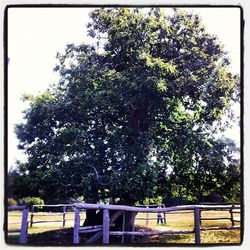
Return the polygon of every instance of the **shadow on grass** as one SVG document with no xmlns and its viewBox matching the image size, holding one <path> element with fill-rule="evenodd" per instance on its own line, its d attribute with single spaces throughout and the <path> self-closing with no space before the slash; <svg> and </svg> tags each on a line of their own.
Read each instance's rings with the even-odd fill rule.
<svg viewBox="0 0 250 250">
<path fill-rule="evenodd" d="M 73 246 L 73 228 L 66 228 L 62 229 L 55 229 L 40 233 L 34 233 L 28 235 L 28 241 L 27 245 L 40 246 Z M 182 235 L 166 235 L 140 236 L 135 236 L 134 241 L 132 245 L 138 246 L 177 245 L 175 246 L 186 245 L 194 245 L 194 234 Z M 221 232 L 220 234 L 211 232 L 209 235 L 203 235 L 202 239 L 204 239 L 203 243 L 208 244 L 217 244 L 221 245 L 226 244 L 239 244 L 239 239 L 237 242 L 232 240 L 227 240 L 228 238 L 232 239 L 235 233 L 236 232 L 232 232 L 232 235 L 228 235 L 229 232 Z M 6 240 L 6 243 L 12 245 L 19 245 L 19 235 L 9 235 Z M 111 236 L 110 239 L 110 245 L 121 245 L 121 237 Z M 80 245 L 84 246 L 86 241 L 92 234 L 80 234 Z M 154 231 L 153 229 L 148 227 L 136 226 L 136 231 Z M 98 241 L 91 245 L 93 246 L 102 246 L 102 237 Z M 228 233 L 225 235 L 223 234 Z"/>
<path fill-rule="evenodd" d="M 19 235 L 8 235 L 8 237 L 6 239 L 6 243 L 9 244 L 19 244 Z"/>
<path fill-rule="evenodd" d="M 28 236 L 28 243 L 25 245 L 48 246 L 68 246 L 73 245 L 73 228 L 68 228 L 64 229 L 59 229 L 46 231 L 46 232 L 30 234 Z M 173 241 L 177 241 L 182 240 L 187 235 L 181 236 L 183 235 L 157 235 L 153 236 L 141 237 L 139 236 L 135 238 L 133 245 L 158 244 L 166 244 L 169 240 Z M 8 235 L 6 243 L 12 245 L 19 245 L 19 235 Z M 110 238 L 110 245 L 121 245 L 121 237 L 114 236 Z M 84 243 L 92 234 L 83 235 L 82 233 L 80 236 L 80 245 L 84 245 Z M 92 245 L 102 245 L 102 236 L 101 239 Z M 140 227 L 139 230 L 145 229 L 148 231 L 152 231 L 150 228 L 146 228 Z"/>
<path fill-rule="evenodd" d="M 61 229 L 51 230 L 41 233 L 28 234 L 28 243 L 25 245 L 38 245 L 42 246 L 49 245 L 72 245 L 73 243 L 73 228 L 67 228 L 65 229 Z M 19 236 L 13 236 L 9 235 L 7 238 L 7 244 L 18 244 Z"/>
<path fill-rule="evenodd" d="M 194 244 L 194 235 L 192 234 L 184 235 L 173 235 L 175 234 L 167 235 L 163 235 L 143 236 L 145 237 L 141 236 L 135 238 L 135 242 L 133 242 L 137 245 L 144 245 L 144 244 L 148 245 L 155 244 L 153 245 L 162 244 L 177 244 L 175 245 L 182 244 Z M 136 228 L 136 232 L 137 230 L 150 231 L 155 231 L 148 227 L 146 227 L 140 226 Z"/>
</svg>

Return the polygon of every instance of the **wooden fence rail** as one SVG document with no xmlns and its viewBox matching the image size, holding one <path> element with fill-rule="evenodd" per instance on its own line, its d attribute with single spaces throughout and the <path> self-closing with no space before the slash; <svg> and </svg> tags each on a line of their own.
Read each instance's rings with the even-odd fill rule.
<svg viewBox="0 0 250 250">
<path fill-rule="evenodd" d="M 151 218 L 149 218 L 149 213 L 145 213 L 145 218 L 135 218 L 135 220 L 145 220 L 145 224 L 147 225 L 149 224 L 149 220 L 156 220 L 158 225 L 159 223 L 163 224 L 166 224 L 166 213 L 164 212 L 160 213 L 159 214 L 158 212 L 157 217 Z M 148 205 L 136 205 L 136 207 L 147 208 L 164 208 L 165 206 L 165 204 L 150 204 Z"/>
<path fill-rule="evenodd" d="M 28 208 L 27 210 L 26 206 L 9 206 L 8 209 L 8 211 L 22 211 L 22 219 L 20 223 L 14 223 L 17 224 L 21 224 L 21 228 L 19 229 L 12 229 L 8 230 L 8 233 L 13 233 L 20 232 L 19 241 L 20 244 L 25 244 L 27 243 L 27 239 L 28 221 Z M 11 224 L 10 222 L 9 224 Z"/>
<path fill-rule="evenodd" d="M 239 230 L 241 226 L 228 226 L 201 228 L 201 211 L 221 210 L 240 209 L 240 205 L 194 205 L 180 206 L 155 208 L 147 207 L 137 207 L 118 205 L 87 204 L 75 204 L 75 218 L 73 240 L 74 245 L 79 243 L 79 234 L 82 233 L 96 232 L 92 237 L 85 242 L 86 244 L 91 243 L 97 240 L 101 237 L 104 245 L 109 244 L 109 239 L 110 235 L 115 235 L 122 236 L 122 244 L 124 241 L 124 236 L 127 235 L 135 236 L 136 235 L 144 236 L 151 235 L 174 234 L 195 234 L 195 244 L 199 245 L 201 242 L 201 231 L 206 230 L 228 230 L 235 229 Z M 194 214 L 194 230 L 173 230 L 148 232 L 129 231 L 125 231 L 123 226 L 122 231 L 111 231 L 110 227 L 114 222 L 121 214 L 125 215 L 125 211 L 136 213 L 168 213 L 176 211 L 185 211 L 188 210 L 192 210 Z M 95 225 L 87 227 L 80 227 L 79 215 L 81 209 L 87 210 L 85 209 L 103 210 L 103 225 Z M 110 217 L 110 210 L 116 210 L 116 213 Z M 124 223 L 124 216 L 123 217 L 123 225 Z"/>
<path fill-rule="evenodd" d="M 66 225 L 66 221 L 72 221 L 75 219 L 69 219 L 65 217 L 67 216 L 65 215 L 75 213 L 73 212 L 67 212 L 67 207 L 74 207 L 74 204 L 65 204 L 49 205 L 46 204 L 42 205 L 33 205 L 31 209 L 31 213 L 30 226 L 31 227 L 36 223 L 45 223 L 58 222 L 62 222 L 62 226 L 65 227 Z M 62 210 L 62 212 L 52 212 L 48 213 L 38 214 L 35 212 L 35 208 L 44 208 L 42 207 L 55 208 L 61 208 Z M 60 216 L 61 214 L 62 218 L 61 220 L 34 220 L 34 216 Z"/>
<path fill-rule="evenodd" d="M 240 209 L 240 204 L 238 203 L 234 204 L 231 204 L 229 210 L 228 208 L 224 209 L 217 209 L 223 211 L 223 210 L 227 210 L 229 212 L 229 216 L 231 217 L 217 217 L 219 218 L 202 217 L 200 214 L 200 223 L 201 225 L 202 221 L 209 220 L 230 220 L 233 227 L 235 224 L 235 222 L 240 222 L 240 220 L 236 219 L 235 220 L 234 214 L 237 213 L 241 214 Z M 214 204 L 214 203 L 204 202 L 205 203 L 200 203 L 200 205 L 210 205 Z M 227 203 L 215 203 L 216 204 L 221 206 L 226 205 L 230 205 Z M 199 212 L 206 211 L 207 211 L 207 209 L 204 209 Z"/>
</svg>

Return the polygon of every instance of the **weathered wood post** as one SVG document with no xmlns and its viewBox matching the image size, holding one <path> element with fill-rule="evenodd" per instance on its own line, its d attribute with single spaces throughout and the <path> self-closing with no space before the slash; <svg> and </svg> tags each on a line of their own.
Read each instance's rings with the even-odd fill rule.
<svg viewBox="0 0 250 250">
<path fill-rule="evenodd" d="M 66 221 L 66 206 L 63 206 L 63 227 L 65 227 Z"/>
<path fill-rule="evenodd" d="M 163 217 L 164 215 L 163 220 L 164 224 L 166 224 L 166 214 L 167 213 L 163 212 Z"/>
<path fill-rule="evenodd" d="M 149 215 L 147 211 L 146 214 L 146 225 L 148 225 Z M 150 208 L 149 207 L 147 204 L 146 208 Z"/>
<path fill-rule="evenodd" d="M 135 225 L 134 221 L 135 223 L 136 212 L 132 212 L 132 221 L 133 221 L 131 230 L 132 230 L 133 233 L 135 230 Z M 134 235 L 132 235 L 131 238 L 131 243 L 135 242 L 134 241 Z"/>
<path fill-rule="evenodd" d="M 166 212 L 163 212 L 163 219 L 165 225 L 166 223 Z M 162 204 L 162 208 L 165 208 L 165 204 Z"/>
<path fill-rule="evenodd" d="M 28 209 L 24 209 L 22 213 L 21 231 L 20 234 L 19 243 L 24 244 L 28 243 L 27 242 L 27 237 L 28 221 Z"/>
<path fill-rule="evenodd" d="M 200 208 L 195 208 L 194 211 L 194 221 L 195 229 L 194 227 L 195 235 L 195 244 L 199 244 L 201 243 L 200 234 Z"/>
<path fill-rule="evenodd" d="M 31 228 L 33 224 L 34 210 L 34 205 L 32 205 L 31 212 L 31 218 L 30 222 L 30 226 Z"/>
<path fill-rule="evenodd" d="M 103 212 L 103 244 L 109 244 L 109 226 L 110 220 L 109 215 L 109 211 L 108 209 L 104 209 Z"/>
<path fill-rule="evenodd" d="M 234 205 L 232 205 L 232 206 L 229 210 L 230 213 L 232 226 L 236 225 L 235 224 L 233 216 L 233 211 Z"/>
<path fill-rule="evenodd" d="M 126 215 L 125 211 L 123 211 L 123 215 L 122 228 L 123 233 L 125 231 L 125 227 Z M 124 235 L 122 235 L 122 242 L 120 243 L 124 244 Z"/>
<path fill-rule="evenodd" d="M 78 244 L 79 242 L 79 232 L 80 220 L 80 216 L 79 209 L 77 208 L 75 208 L 75 212 L 74 225 L 73 241 L 74 244 Z"/>
<path fill-rule="evenodd" d="M 200 222 L 200 227 L 202 224 L 202 217 L 201 210 L 199 210 L 199 214 Z"/>
</svg>

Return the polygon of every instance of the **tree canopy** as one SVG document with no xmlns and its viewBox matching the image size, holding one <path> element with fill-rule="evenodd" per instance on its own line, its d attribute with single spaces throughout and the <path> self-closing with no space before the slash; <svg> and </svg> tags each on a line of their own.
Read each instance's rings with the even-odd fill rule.
<svg viewBox="0 0 250 250">
<path fill-rule="evenodd" d="M 64 53 L 57 55 L 58 63 L 54 69 L 60 74 L 60 82 L 38 96 L 23 96 L 31 105 L 24 112 L 25 123 L 16 126 L 16 132 L 20 141 L 19 148 L 25 150 L 28 157 L 27 163 L 20 164 L 19 172 L 22 177 L 22 183 L 29 182 L 28 195 L 38 195 L 45 199 L 62 199 L 83 196 L 85 200 L 95 202 L 109 197 L 119 198 L 123 204 L 132 204 L 147 197 L 177 193 L 191 199 L 214 192 L 219 192 L 223 194 L 233 187 L 232 183 L 239 183 L 239 162 L 234 158 L 235 146 L 228 140 L 216 139 L 215 134 L 226 127 L 222 118 L 229 112 L 232 102 L 239 100 L 239 77 L 230 73 L 228 69 L 230 61 L 217 37 L 207 33 L 198 15 L 187 13 L 179 9 L 175 10 L 173 15 L 168 15 L 158 8 L 154 8 L 147 11 L 134 8 L 104 8 L 94 10 L 91 14 L 92 21 L 88 25 L 88 33 L 94 44 L 68 45 Z"/>
</svg>

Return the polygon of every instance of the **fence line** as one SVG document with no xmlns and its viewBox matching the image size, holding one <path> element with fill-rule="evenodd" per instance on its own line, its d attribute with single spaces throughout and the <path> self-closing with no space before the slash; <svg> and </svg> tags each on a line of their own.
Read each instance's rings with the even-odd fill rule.
<svg viewBox="0 0 250 250">
<path fill-rule="evenodd" d="M 232 224 L 233 227 L 235 224 L 235 222 L 239 222 L 241 221 L 234 218 L 234 213 L 241 213 L 240 210 L 240 204 L 238 203 L 233 203 L 235 204 L 231 204 L 231 206 L 228 211 L 229 211 L 230 217 L 221 217 L 215 218 L 211 217 L 207 218 L 201 217 L 201 214 L 200 217 L 200 225 L 202 221 L 203 220 L 230 220 Z M 209 202 L 208 202 L 199 203 L 202 205 L 209 205 L 214 204 Z M 213 203 L 216 204 L 224 206 L 223 205 L 223 204 L 228 205 L 230 204 L 228 203 Z M 201 210 L 200 212 L 204 211 L 208 211 L 205 209 Z"/>
<path fill-rule="evenodd" d="M 200 232 L 206 230 L 228 230 L 235 229 L 239 230 L 240 226 L 226 226 L 211 227 L 205 228 L 201 227 L 201 211 L 220 210 L 240 209 L 240 205 L 196 205 L 178 206 L 163 208 L 137 207 L 118 205 L 112 205 L 90 204 L 75 204 L 75 219 L 74 228 L 73 243 L 75 244 L 79 243 L 79 233 L 88 233 L 92 230 L 91 232 L 97 232 L 91 238 L 86 241 L 87 244 L 93 242 L 101 237 L 103 238 L 103 244 L 109 244 L 109 239 L 110 235 L 117 235 L 122 236 L 122 244 L 124 241 L 124 235 L 129 235 L 133 236 L 138 235 L 144 236 L 149 235 L 174 234 L 195 234 L 195 244 L 198 245 L 201 243 L 201 237 Z M 178 231 L 174 230 L 147 232 L 148 231 L 140 232 L 135 232 L 134 230 L 128 231 L 124 231 L 124 227 L 122 227 L 122 231 L 110 231 L 110 227 L 114 222 L 121 214 L 125 214 L 125 211 L 134 213 L 138 212 L 143 213 L 166 213 L 176 211 L 184 211 L 187 210 L 193 210 L 194 216 L 194 230 L 184 230 Z M 80 227 L 79 218 L 79 214 L 81 209 L 87 210 L 85 209 L 103 210 L 103 223 L 102 225 L 86 227 Z M 110 217 L 110 210 L 116 210 L 116 213 Z M 123 215 L 123 225 L 124 223 L 124 217 Z"/>
<path fill-rule="evenodd" d="M 227 202 L 199 202 L 199 205 L 231 205 L 229 206 L 235 205 L 240 206 L 240 203 L 238 202 L 231 203 Z"/>
<path fill-rule="evenodd" d="M 15 223 L 16 224 L 21 224 L 21 229 L 15 229 L 9 230 L 6 232 L 10 233 L 13 233 L 20 232 L 19 241 L 20 244 L 26 244 L 27 242 L 28 218 L 28 208 L 27 210 L 26 206 L 10 206 L 9 208 L 8 206 L 8 211 L 22 211 L 22 219 L 20 223 Z M 13 224 L 15 224 L 14 223 L 10 223 Z"/>
<path fill-rule="evenodd" d="M 46 204 L 42 205 L 33 205 L 31 209 L 31 213 L 30 226 L 31 227 L 36 223 L 43 223 L 58 222 L 62 222 L 62 226 L 65 227 L 66 225 L 66 221 L 72 221 L 75 219 L 67 219 L 66 216 L 68 214 L 74 214 L 74 212 L 67 212 L 67 207 L 71 207 L 74 208 L 74 204 L 63 204 L 49 205 Z M 48 207 L 52 208 L 54 207 L 58 208 L 62 208 L 62 212 L 52 212 L 43 214 L 39 214 L 35 212 L 35 208 L 40 208 L 43 207 Z M 62 216 L 62 219 L 60 220 L 39 220 L 35 221 L 34 218 L 35 214 L 37 216 Z"/>
<path fill-rule="evenodd" d="M 222 209 L 226 210 L 231 208 L 233 206 L 231 205 L 223 205 L 225 206 L 219 205 L 193 205 L 177 206 L 162 208 L 142 208 L 130 206 L 122 205 L 115 205 L 97 204 L 79 203 L 75 203 L 75 207 L 83 209 L 93 209 L 97 210 L 101 209 L 101 210 L 105 209 L 114 210 L 118 210 L 136 212 L 140 212 L 144 213 L 149 212 L 155 213 L 156 212 L 167 212 L 185 210 L 192 210 L 198 207 L 201 209 L 206 210 L 213 210 Z M 238 205 L 234 207 L 240 209 Z"/>
<path fill-rule="evenodd" d="M 240 220 L 234 218 L 234 214 L 240 214 L 241 208 L 239 204 L 228 205 L 230 204 L 223 205 L 221 204 L 214 205 L 210 204 L 192 205 L 168 207 L 163 206 L 162 204 L 158 205 L 143 205 L 132 207 L 133 206 L 117 205 L 93 204 L 80 204 L 75 204 L 40 205 L 33 205 L 31 211 L 31 220 L 28 221 L 28 209 L 24 206 L 12 206 L 8 207 L 8 211 L 22 211 L 22 221 L 19 223 L 8 223 L 11 224 L 21 224 L 21 229 L 16 229 L 8 230 L 8 233 L 13 233 L 20 232 L 19 243 L 23 244 L 27 243 L 27 235 L 28 223 L 29 221 L 31 226 L 36 223 L 62 222 L 64 228 L 66 224 L 66 220 L 74 220 L 74 228 L 73 243 L 75 244 L 79 243 L 79 233 L 96 233 L 85 243 L 89 243 L 93 242 L 103 236 L 103 244 L 109 244 L 109 239 L 110 235 L 122 236 L 122 243 L 124 243 L 124 236 L 130 235 L 132 237 L 136 235 L 144 236 L 149 235 L 174 234 L 195 234 L 195 244 L 201 244 L 200 232 L 206 230 L 239 230 L 241 226 L 235 226 L 235 222 L 240 222 Z M 129 231 L 125 231 L 125 212 L 141 213 L 145 213 L 146 217 L 144 218 L 135 218 L 138 220 L 146 220 L 146 224 L 148 225 L 148 221 L 157 219 L 157 224 L 159 218 L 149 218 L 148 214 L 151 213 L 164 214 L 164 223 L 166 223 L 166 214 L 181 213 L 194 213 L 194 230 L 171 230 L 151 232 L 136 232 L 133 230 Z M 103 210 L 103 224 L 84 227 L 80 227 L 80 210 L 86 210 L 88 209 Z M 202 227 L 202 222 L 208 220 L 230 220 L 233 226 Z M 207 218 L 201 216 L 202 212 L 207 211 L 213 211 L 211 210 L 222 211 L 229 211 L 230 217 L 212 217 Z M 62 212 L 58 212 L 45 214 L 38 214 L 34 211 L 36 207 L 62 207 Z M 114 221 L 123 214 L 123 224 L 122 231 L 111 231 L 110 226 L 114 225 Z M 39 216 L 55 216 L 62 215 L 62 220 L 46 220 L 34 221 L 34 215 Z M 73 214 L 74 212 L 75 216 L 74 219 L 67 219 L 65 214 Z M 67 212 L 67 207 L 71 207 L 76 210 L 73 212 Z M 116 211 L 110 218 L 110 210 L 116 210 Z"/>
<path fill-rule="evenodd" d="M 166 224 L 166 213 L 164 212 L 160 213 L 159 214 L 158 212 L 157 217 L 151 218 L 149 218 L 149 213 L 145 213 L 145 218 L 135 218 L 135 220 L 145 220 L 145 224 L 147 225 L 149 224 L 149 220 L 156 220 L 158 225 L 159 223 L 164 224 Z M 139 204 L 141 205 L 137 205 L 134 207 L 150 208 L 165 208 L 165 204 L 153 204 L 143 205 Z M 163 214 L 163 218 L 162 215 L 162 214 Z"/>
</svg>

